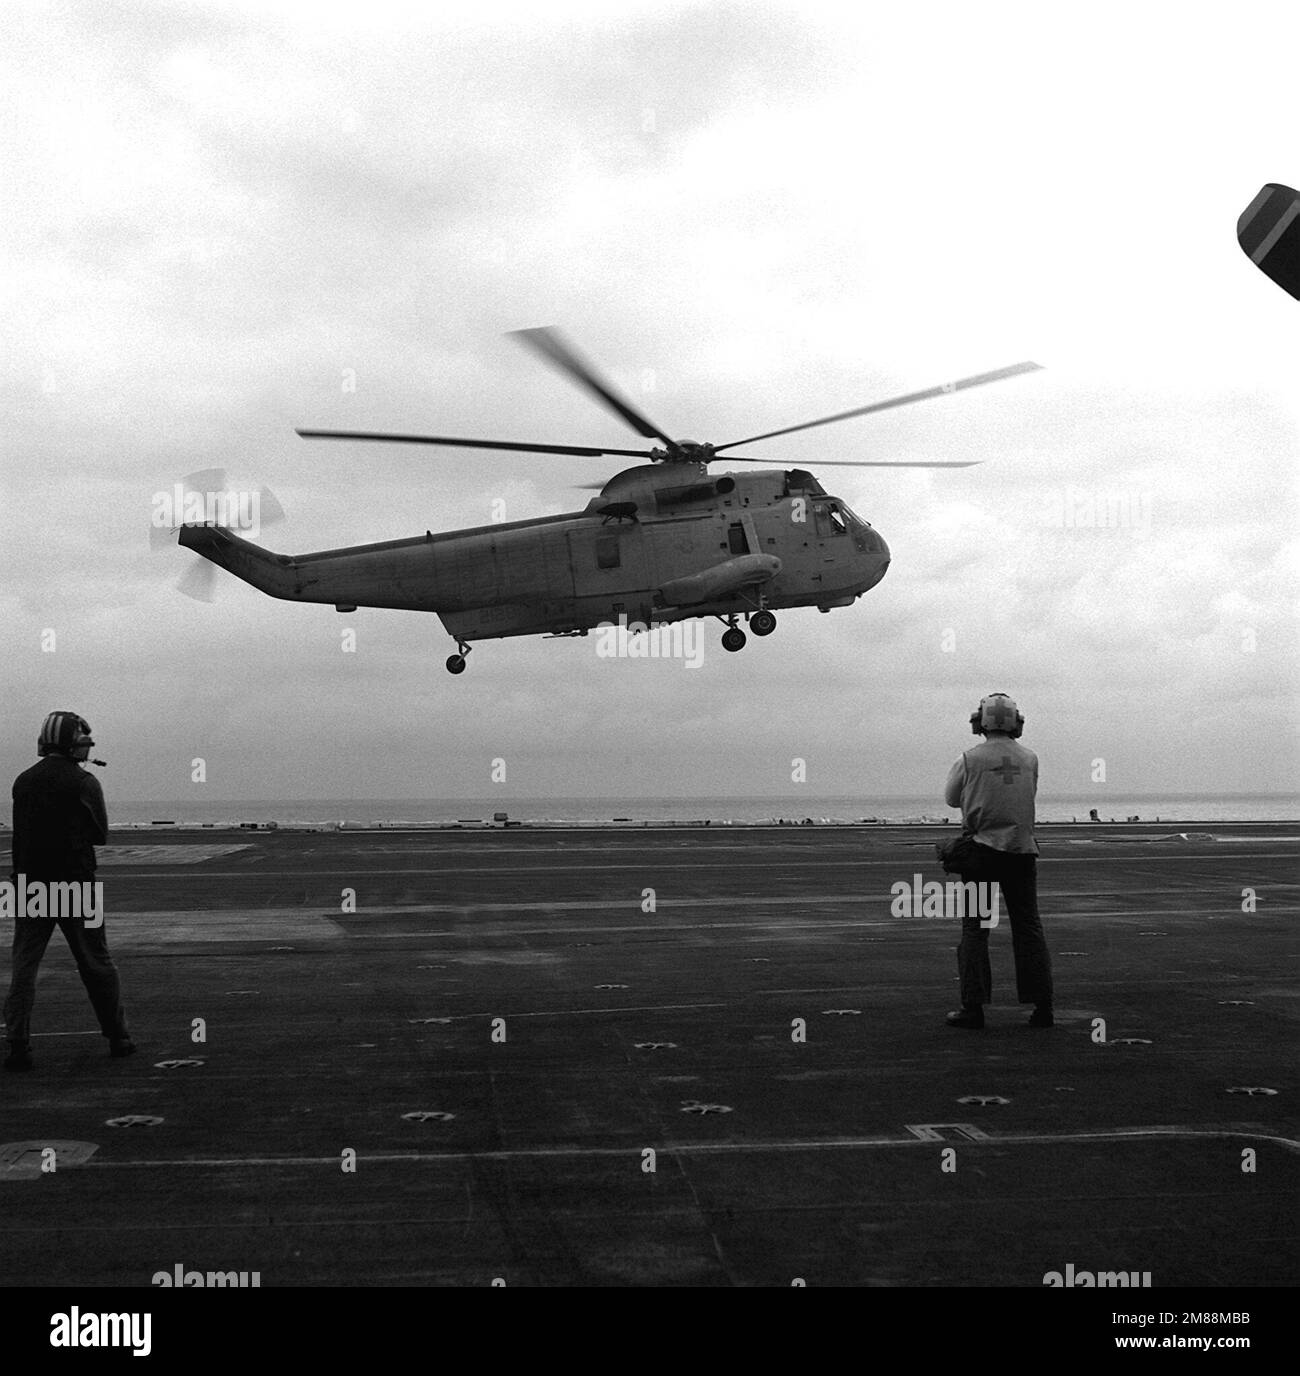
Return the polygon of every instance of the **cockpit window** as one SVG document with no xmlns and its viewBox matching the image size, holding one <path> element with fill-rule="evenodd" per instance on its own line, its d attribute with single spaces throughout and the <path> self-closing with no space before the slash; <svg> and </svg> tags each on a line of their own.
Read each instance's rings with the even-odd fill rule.
<svg viewBox="0 0 1300 1376">
<path fill-rule="evenodd" d="M 841 536 L 847 534 L 848 526 L 837 502 L 818 502 L 815 506 L 815 514 L 818 536 Z"/>
<path fill-rule="evenodd" d="M 785 495 L 806 494 L 817 496 L 826 496 L 824 489 L 813 475 L 805 470 L 792 469 L 785 472 Z"/>
</svg>

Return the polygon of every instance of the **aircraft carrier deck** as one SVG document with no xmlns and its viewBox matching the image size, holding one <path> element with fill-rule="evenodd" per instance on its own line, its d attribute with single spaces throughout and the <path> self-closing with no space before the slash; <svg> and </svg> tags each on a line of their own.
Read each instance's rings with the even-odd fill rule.
<svg viewBox="0 0 1300 1376">
<path fill-rule="evenodd" d="M 140 1054 L 110 1061 L 65 945 L 57 934 L 43 964 L 34 1021 L 34 1071 L 2 1075 L 0 1284 L 149 1287 L 156 1272 L 256 1273 L 259 1286 L 679 1286 L 1038 1287 L 1050 1272 L 1149 1273 L 1150 1287 L 1288 1287 L 1297 1275 L 1297 864 L 1300 823 L 1044 827 L 1039 899 L 1057 984 L 1057 1027 L 1032 1031 L 1015 1000 L 1008 924 L 990 934 L 995 994 L 984 1033 L 948 1029 L 942 1016 L 957 1005 L 953 920 L 891 915 L 892 884 L 942 878 L 932 844 L 952 831 L 927 826 L 325 831 L 177 831 L 116 836 L 102 855 L 108 929 Z M 57 1148 L 57 1171 L 41 1172 L 42 1145 Z"/>
</svg>

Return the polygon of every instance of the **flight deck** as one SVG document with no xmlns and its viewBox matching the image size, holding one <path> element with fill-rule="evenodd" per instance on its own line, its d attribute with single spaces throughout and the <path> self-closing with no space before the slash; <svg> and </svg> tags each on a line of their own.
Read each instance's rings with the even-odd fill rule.
<svg viewBox="0 0 1300 1376">
<path fill-rule="evenodd" d="M 944 1026 L 957 1001 L 956 920 L 896 913 L 895 885 L 945 880 L 933 844 L 953 829 L 919 826 L 117 831 L 101 855 L 108 933 L 139 1053 L 110 1061 L 64 942 L 56 933 L 43 964 L 33 1024 L 34 1070 L 0 1076 L 1 1285 L 149 1286 L 159 1272 L 235 1273 L 260 1286 L 699 1286 L 1042 1287 L 1051 1272 L 1125 1273 L 1152 1287 L 1293 1285 L 1297 1270 L 1300 823 L 1202 823 L 1040 827 L 1039 899 L 1056 985 L 1056 1027 L 1031 1030 L 1015 997 L 1008 923 L 990 932 L 995 998 L 982 1033 Z"/>
</svg>

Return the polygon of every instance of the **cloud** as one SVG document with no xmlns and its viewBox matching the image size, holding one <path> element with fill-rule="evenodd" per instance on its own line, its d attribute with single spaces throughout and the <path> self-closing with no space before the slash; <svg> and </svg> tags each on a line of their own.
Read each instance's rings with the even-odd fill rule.
<svg viewBox="0 0 1300 1376">
<path fill-rule="evenodd" d="M 810 760 L 810 789 L 901 793 L 936 789 L 978 694 L 1000 686 L 1022 698 L 1048 773 L 1078 785 L 1101 754 L 1134 789 L 1291 788 L 1295 775 L 1296 315 L 1232 242 L 1236 214 L 1290 156 L 1285 55 L 1256 49 L 1234 75 L 1243 39 L 1126 14 L 1122 46 L 1104 27 L 1053 29 L 1039 12 L 923 15 L 700 4 L 421 12 L 347 6 L 107 6 L 21 13 L 1 73 L 18 115 L 3 155 L 10 196 L 0 378 L 8 414 L 4 463 L 4 686 L 14 725 L 5 758 L 16 770 L 52 704 L 83 710 L 114 749 L 119 796 L 185 796 L 191 757 L 210 754 L 229 796 L 365 796 L 481 790 L 487 761 L 508 758 L 518 787 L 545 794 L 790 791 L 791 758 Z M 274 489 L 289 519 L 259 538 L 290 553 L 465 526 L 579 508 L 615 466 L 589 460 L 302 442 L 294 426 L 389 429 L 635 448 L 619 422 L 500 333 L 556 322 L 671 433 L 720 443 L 1030 357 L 1047 372 L 759 445 L 754 453 L 810 469 L 884 533 L 894 556 L 888 577 L 850 610 L 782 612 L 777 635 L 728 656 L 708 622 L 704 666 L 596 659 L 591 641 L 483 641 L 459 680 L 441 668 L 451 644 L 434 616 L 282 605 L 233 583 L 211 607 L 186 600 L 172 586 L 194 556 L 147 544 L 152 494 L 209 466 Z M 841 458 L 980 459 L 979 468 L 945 471 L 818 468 Z"/>
</svg>

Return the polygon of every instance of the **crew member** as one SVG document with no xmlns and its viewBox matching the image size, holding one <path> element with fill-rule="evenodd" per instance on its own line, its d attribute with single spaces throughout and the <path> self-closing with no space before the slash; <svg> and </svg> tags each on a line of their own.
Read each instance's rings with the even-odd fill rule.
<svg viewBox="0 0 1300 1376">
<path fill-rule="evenodd" d="M 34 881 L 45 885 L 93 882 L 97 865 L 94 847 L 107 841 L 107 819 L 103 792 L 97 780 L 82 768 L 94 743 L 88 723 L 76 713 L 59 711 L 46 716 L 38 741 L 39 762 L 18 776 L 13 785 L 13 880 L 29 885 Z M 134 1052 L 121 1000 L 119 976 L 108 951 L 101 907 L 93 916 L 99 925 L 87 926 L 85 914 L 62 912 L 63 904 L 47 901 L 44 916 L 15 915 L 11 985 L 3 1010 L 10 1051 L 4 1065 L 6 1070 L 26 1070 L 32 1067 L 29 1026 L 39 966 L 55 926 L 60 928 L 72 953 L 112 1056 L 125 1057 Z"/>
<path fill-rule="evenodd" d="M 1036 881 L 1037 844 L 1034 832 L 1038 763 L 1036 755 L 1018 742 L 1025 722 L 1015 703 L 1004 692 L 985 696 L 969 719 L 973 733 L 984 737 L 982 743 L 965 751 L 949 772 L 945 793 L 946 805 L 962 810 L 964 834 L 972 840 L 969 869 L 961 870 L 963 882 L 996 883 L 1012 930 L 1018 1001 L 1036 1005 L 1028 1023 L 1035 1028 L 1053 1026 L 1053 991 L 1050 962 L 1038 912 Z M 991 1000 L 991 975 L 988 952 L 989 927 L 983 926 L 977 904 L 967 904 L 957 953 L 962 1009 L 947 1016 L 949 1026 L 976 1029 L 984 1027 L 984 1005 Z"/>
</svg>

